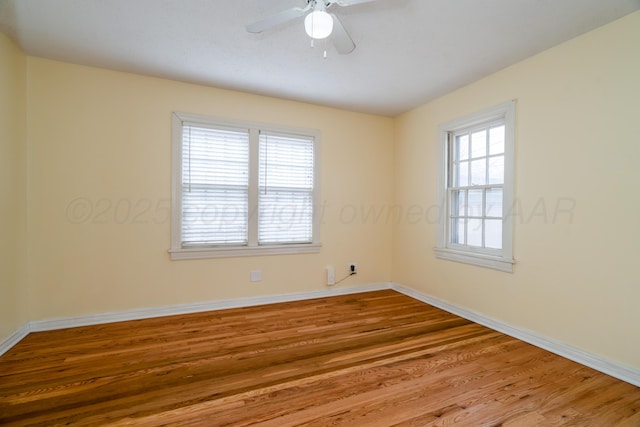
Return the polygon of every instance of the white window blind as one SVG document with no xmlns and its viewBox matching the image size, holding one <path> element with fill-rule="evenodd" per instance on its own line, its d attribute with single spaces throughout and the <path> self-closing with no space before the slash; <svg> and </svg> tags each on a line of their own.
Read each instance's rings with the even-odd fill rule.
<svg viewBox="0 0 640 427">
<path fill-rule="evenodd" d="M 181 232 L 182 248 L 195 247 L 229 245 L 246 245 L 248 240 L 249 137 L 249 131 L 245 129 L 210 127 L 200 124 L 182 123 L 182 225 Z"/>
<path fill-rule="evenodd" d="M 172 197 L 171 259 L 187 259 L 319 253 L 321 246 L 319 239 L 321 222 L 315 212 L 320 200 L 318 184 L 320 133 L 314 130 L 216 118 L 176 112 L 173 116 Z"/>
<path fill-rule="evenodd" d="M 273 133 L 261 132 L 259 139 L 259 203 L 258 244 L 309 243 L 313 240 L 314 162 L 314 138 L 283 135 Z"/>
</svg>

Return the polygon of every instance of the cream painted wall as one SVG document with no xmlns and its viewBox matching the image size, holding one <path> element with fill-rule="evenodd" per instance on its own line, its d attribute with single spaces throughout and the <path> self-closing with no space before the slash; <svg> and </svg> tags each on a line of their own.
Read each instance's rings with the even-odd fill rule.
<svg viewBox="0 0 640 427">
<path fill-rule="evenodd" d="M 346 273 L 346 263 L 357 262 L 361 271 L 344 286 L 390 280 L 640 369 L 638 300 L 640 289 L 633 267 L 640 254 L 640 226 L 636 223 L 640 194 L 633 185 L 640 181 L 640 169 L 633 162 L 640 158 L 635 122 L 639 116 L 640 12 L 536 56 L 410 112 L 394 120 L 236 92 L 26 57 L 0 34 L 0 171 L 0 196 L 13 203 L 0 209 L 1 255 L 0 341 L 27 321 L 229 298 L 324 289 L 324 267 L 331 263 Z M 320 254 L 188 261 L 169 261 L 170 127 L 172 110 L 320 129 L 323 135 L 322 148 L 323 249 Z M 439 260 L 434 257 L 436 210 L 436 125 L 513 98 L 517 98 L 516 196 L 520 210 L 515 222 L 515 273 L 510 274 Z M 249 283 L 249 270 L 262 269 L 263 282 Z"/>
<path fill-rule="evenodd" d="M 26 283 L 27 198 L 26 193 L 27 178 L 26 157 L 26 58 L 18 48 L 4 35 L 0 33 L 0 197 L 2 201 L 0 208 L 0 341 L 13 333 L 27 321 L 24 294 Z"/>
<path fill-rule="evenodd" d="M 351 206 L 387 205 L 392 201 L 393 135 L 392 119 L 147 77 L 73 65 L 29 57 L 28 121 L 30 150 L 29 189 L 30 264 L 29 319 L 34 320 L 240 297 L 316 290 L 326 288 L 325 267 L 330 264 L 337 268 L 337 276 L 347 273 L 347 263 L 358 262 L 359 273 L 339 286 L 349 286 L 389 280 L 391 276 L 391 225 L 351 219 Z M 167 251 L 170 247 L 171 111 L 176 111 L 318 129 L 322 132 L 321 189 L 324 211 L 321 238 L 323 246 L 321 254 L 177 261 L 170 261 Z M 249 273 L 256 268 L 263 271 L 263 282 L 249 283 Z"/>
<path fill-rule="evenodd" d="M 393 280 L 453 303 L 633 367 L 640 368 L 640 277 L 635 269 L 640 259 L 640 192 L 637 187 L 640 182 L 638 120 L 640 113 L 640 11 L 506 69 L 401 116 L 396 121 L 395 176 L 395 199 L 406 210 L 413 204 L 429 214 L 420 219 L 406 218 L 394 228 Z M 432 250 L 436 242 L 436 230 L 437 130 L 438 124 L 511 99 L 517 99 L 516 122 L 516 207 L 514 253 L 517 263 L 513 274 L 436 259 Z"/>
</svg>

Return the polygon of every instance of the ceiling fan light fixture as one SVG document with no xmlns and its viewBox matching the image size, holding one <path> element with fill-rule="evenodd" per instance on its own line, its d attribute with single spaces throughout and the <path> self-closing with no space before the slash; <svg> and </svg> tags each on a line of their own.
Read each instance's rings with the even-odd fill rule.
<svg viewBox="0 0 640 427">
<path fill-rule="evenodd" d="M 314 39 L 323 39 L 327 37 L 332 33 L 333 27 L 333 19 L 331 15 L 324 11 L 316 10 L 308 14 L 305 18 L 305 29 L 307 34 Z"/>
</svg>

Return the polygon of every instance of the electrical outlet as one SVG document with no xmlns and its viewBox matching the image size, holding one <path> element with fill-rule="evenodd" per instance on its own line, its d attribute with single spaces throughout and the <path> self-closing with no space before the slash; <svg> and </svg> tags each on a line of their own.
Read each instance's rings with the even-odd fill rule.
<svg viewBox="0 0 640 427">
<path fill-rule="evenodd" d="M 349 273 L 352 275 L 357 274 L 357 264 L 353 263 L 352 263 L 348 265 Z"/>
<path fill-rule="evenodd" d="M 262 280 L 262 274 L 261 270 L 252 270 L 254 271 L 250 271 L 250 281 L 253 282 L 258 282 Z"/>
<path fill-rule="evenodd" d="M 335 283 L 335 271 L 333 267 L 332 266 L 328 266 L 326 270 L 327 270 L 327 285 L 334 285 Z"/>
</svg>

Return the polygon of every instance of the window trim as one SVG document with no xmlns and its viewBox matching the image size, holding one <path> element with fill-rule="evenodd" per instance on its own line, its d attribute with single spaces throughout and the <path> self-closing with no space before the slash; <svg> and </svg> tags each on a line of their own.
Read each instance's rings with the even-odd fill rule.
<svg viewBox="0 0 640 427">
<path fill-rule="evenodd" d="M 319 130 L 280 126 L 256 122 L 243 121 L 178 112 L 173 112 L 172 117 L 172 161 L 171 222 L 171 247 L 169 251 L 172 260 L 276 255 L 319 253 L 321 248 L 320 237 L 321 218 L 318 211 L 320 207 L 320 179 L 321 135 Z M 182 139 L 182 127 L 185 122 L 211 126 L 245 128 L 249 130 L 250 147 L 249 156 L 249 213 L 256 212 L 249 216 L 248 245 L 242 245 L 186 248 L 182 247 Z M 258 245 L 257 239 L 258 235 L 257 199 L 258 195 L 258 147 L 259 131 L 271 132 L 289 135 L 296 135 L 313 138 L 314 150 L 313 232 L 312 243 L 275 244 L 271 245 Z"/>
<path fill-rule="evenodd" d="M 437 229 L 437 241 L 434 251 L 437 258 L 490 268 L 512 273 L 514 261 L 513 256 L 513 216 L 510 211 L 514 201 L 515 127 L 515 99 L 502 104 L 438 125 L 438 202 L 440 209 L 439 223 Z M 448 184 L 450 169 L 449 137 L 452 133 L 490 122 L 496 120 L 504 120 L 505 126 L 505 149 L 503 199 L 503 221 L 502 248 L 498 254 L 493 251 L 484 252 L 458 245 L 453 248 L 449 241 L 449 212 Z"/>
</svg>

